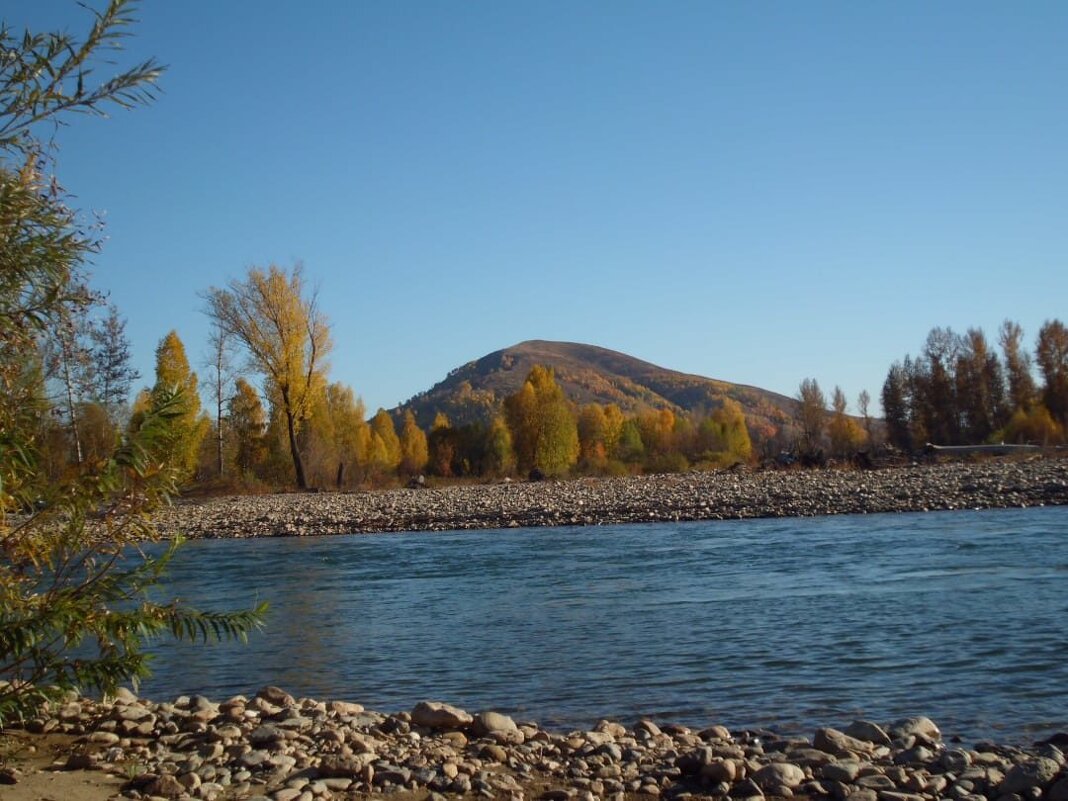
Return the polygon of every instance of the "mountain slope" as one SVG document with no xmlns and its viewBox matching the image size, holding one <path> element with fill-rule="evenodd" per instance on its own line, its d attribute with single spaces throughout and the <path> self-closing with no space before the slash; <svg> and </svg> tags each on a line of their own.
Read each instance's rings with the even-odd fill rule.
<svg viewBox="0 0 1068 801">
<path fill-rule="evenodd" d="M 796 400 L 767 390 L 669 370 L 624 354 L 596 346 L 575 343 L 531 340 L 492 353 L 455 369 L 442 381 L 398 407 L 394 413 L 412 410 L 421 426 L 428 427 L 437 412 L 444 412 L 454 425 L 485 421 L 495 412 L 503 398 L 518 391 L 534 364 L 553 367 L 558 382 L 569 399 L 580 405 L 592 402 L 617 404 L 626 414 L 662 408 L 688 412 L 716 407 L 727 397 L 741 404 L 751 428 L 765 423 L 777 428 L 792 418 L 799 404 Z"/>
</svg>

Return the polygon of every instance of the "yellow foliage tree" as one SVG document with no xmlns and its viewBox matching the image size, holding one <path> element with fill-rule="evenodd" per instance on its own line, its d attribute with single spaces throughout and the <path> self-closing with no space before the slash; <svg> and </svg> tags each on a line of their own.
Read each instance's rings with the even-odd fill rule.
<svg viewBox="0 0 1068 801">
<path fill-rule="evenodd" d="M 413 476 L 422 472 L 428 463 L 429 453 L 427 436 L 417 424 L 413 413 L 409 409 L 405 414 L 399 441 L 401 453 L 400 468 L 406 475 Z"/>
<path fill-rule="evenodd" d="M 392 418 L 386 410 L 380 408 L 373 418 L 370 425 L 371 433 L 371 447 L 370 462 L 373 470 L 379 474 L 391 473 L 396 470 L 402 459 L 402 453 L 400 441 L 396 433 Z"/>
<path fill-rule="evenodd" d="M 325 385 L 326 366 L 324 360 L 331 347 L 328 324 L 318 307 L 316 293 L 307 291 L 301 265 L 288 272 L 272 264 L 266 271 L 253 266 L 244 280 L 233 279 L 225 289 L 212 287 L 206 294 L 207 312 L 221 330 L 232 335 L 248 350 L 253 362 L 269 383 L 269 392 L 278 399 L 279 409 L 284 416 L 287 436 L 297 484 L 302 489 L 309 487 L 296 433 L 310 414 L 317 397 Z"/>
<path fill-rule="evenodd" d="M 556 382 L 552 369 L 535 364 L 519 392 L 505 399 L 504 408 L 519 468 L 525 471 L 535 468 L 550 476 L 563 474 L 577 462 L 580 449 L 577 424 L 562 390 Z"/>
<path fill-rule="evenodd" d="M 831 450 L 834 455 L 841 457 L 847 457 L 855 454 L 858 449 L 863 446 L 866 436 L 865 432 L 861 426 L 846 414 L 847 402 L 844 394 L 841 388 L 836 386 L 834 391 L 832 404 L 834 411 L 831 421 L 828 426 L 828 433 L 831 443 Z"/>
<path fill-rule="evenodd" d="M 173 407 L 172 415 L 168 419 L 167 436 L 161 440 L 159 458 L 176 466 L 182 481 L 190 479 L 196 470 L 201 443 L 208 432 L 209 425 L 201 415 L 197 376 L 190 369 L 184 346 L 177 333 L 172 330 L 161 341 L 156 351 L 156 383 L 148 397 L 141 399 L 143 403 L 147 401 L 147 411 L 154 413 L 166 403 Z M 181 391 L 179 402 L 175 404 L 170 399 L 176 389 Z M 131 422 L 137 428 L 144 414 L 139 417 L 135 414 Z"/>
<path fill-rule="evenodd" d="M 234 439 L 234 460 L 239 472 L 243 474 L 254 474 L 267 459 L 267 446 L 264 439 L 267 425 L 267 418 L 258 393 L 244 378 L 236 378 L 234 392 L 228 402 L 229 429 Z"/>
</svg>

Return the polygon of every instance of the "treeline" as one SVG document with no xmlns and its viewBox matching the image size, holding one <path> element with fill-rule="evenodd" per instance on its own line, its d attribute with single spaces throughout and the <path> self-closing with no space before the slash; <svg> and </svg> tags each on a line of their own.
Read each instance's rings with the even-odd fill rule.
<svg viewBox="0 0 1068 801">
<path fill-rule="evenodd" d="M 925 445 L 999 442 L 1049 444 L 1064 442 L 1068 411 L 1068 332 L 1058 320 L 1047 322 L 1038 333 L 1033 355 L 1024 347 L 1021 326 L 1007 321 L 999 331 L 1000 357 L 978 328 L 961 335 L 939 327 L 930 332 L 921 355 L 892 364 L 882 391 L 885 425 L 870 416 L 868 392 L 858 397 L 859 418 L 848 414 L 846 396 L 836 387 L 829 401 L 813 378 L 800 382 L 796 418 L 769 435 L 758 430 L 754 441 L 741 406 L 729 398 L 709 410 L 685 413 L 663 408 L 627 415 L 616 404 L 574 404 L 566 398 L 551 369 L 536 365 L 518 392 L 494 404 L 486 422 L 455 425 L 441 412 L 423 429 L 409 410 L 396 418 L 381 408 L 371 417 L 352 388 L 329 380 L 330 331 L 299 266 L 289 271 L 272 265 L 204 293 L 205 311 L 214 326 L 198 377 L 176 332 L 169 333 L 157 346 L 154 382 L 126 404 L 138 374 L 132 369 L 124 322 L 117 310 L 81 287 L 62 323 L 41 337 L 31 362 L 23 365 L 36 415 L 41 480 L 54 481 L 76 474 L 109 455 L 118 443 L 166 405 L 170 432 L 154 457 L 179 467 L 184 480 L 242 491 L 287 487 L 344 489 L 393 485 L 423 474 L 449 479 L 584 475 L 616 475 L 718 468 L 759 458 L 818 464 L 850 460 L 883 440 L 910 452 Z"/>
<path fill-rule="evenodd" d="M 1045 323 L 1037 334 L 1033 357 L 1025 347 L 1023 330 L 1017 323 L 1006 320 L 997 332 L 1001 355 L 991 346 L 981 328 L 971 328 L 962 336 L 947 328 L 935 328 L 929 333 L 921 353 L 915 358 L 908 356 L 891 366 L 881 392 L 888 441 L 909 452 L 930 443 L 941 445 L 962 445 L 1000 442 L 1045 445 L 1064 443 L 1068 417 L 1068 329 L 1057 319 Z M 1035 380 L 1034 365 L 1038 367 L 1041 385 Z"/>
<path fill-rule="evenodd" d="M 535 366 L 519 391 L 497 404 L 487 422 L 455 426 L 441 413 L 423 429 L 409 410 L 397 418 L 381 408 L 371 417 L 352 388 L 328 379 L 329 328 L 299 266 L 289 271 L 273 266 L 204 292 L 205 310 L 214 325 L 200 374 L 193 370 L 182 339 L 172 330 L 157 346 L 154 382 L 126 404 L 137 373 L 132 370 L 123 321 L 114 307 L 102 307 L 91 298 L 70 315 L 70 324 L 41 341 L 38 356 L 40 368 L 40 441 L 42 476 L 52 481 L 75 474 L 110 454 L 118 442 L 167 405 L 168 435 L 153 456 L 178 467 L 185 482 L 213 483 L 244 491 L 292 486 L 340 489 L 390 485 L 422 474 L 447 478 L 493 478 L 516 476 L 614 475 L 718 467 L 750 460 L 753 448 L 742 407 L 730 399 L 706 412 L 684 414 L 664 409 L 627 415 L 615 404 L 578 406 L 568 401 L 549 367 Z"/>
</svg>

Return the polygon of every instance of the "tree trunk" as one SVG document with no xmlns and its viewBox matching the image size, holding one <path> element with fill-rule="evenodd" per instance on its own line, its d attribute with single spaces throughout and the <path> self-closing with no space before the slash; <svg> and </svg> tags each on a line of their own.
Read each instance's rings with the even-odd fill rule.
<svg viewBox="0 0 1068 801">
<path fill-rule="evenodd" d="M 343 484 L 345 468 L 345 462 L 339 462 L 336 479 L 336 485 L 338 490 L 342 489 Z"/>
<path fill-rule="evenodd" d="M 68 411 L 75 448 L 76 464 L 81 465 L 84 460 L 80 434 L 78 427 L 77 411 L 74 398 L 73 379 L 70 367 L 71 349 L 66 339 L 61 336 L 62 362 L 67 400 Z"/>
<path fill-rule="evenodd" d="M 295 423 L 292 412 L 288 408 L 287 404 L 286 412 L 288 435 L 298 488 L 302 490 L 308 490 L 302 459 L 297 444 Z"/>
<path fill-rule="evenodd" d="M 219 377 L 219 389 L 217 393 L 217 464 L 218 474 L 221 479 L 224 475 L 224 459 L 223 448 L 224 440 L 222 427 L 223 411 L 223 400 L 221 388 L 221 374 Z"/>
</svg>

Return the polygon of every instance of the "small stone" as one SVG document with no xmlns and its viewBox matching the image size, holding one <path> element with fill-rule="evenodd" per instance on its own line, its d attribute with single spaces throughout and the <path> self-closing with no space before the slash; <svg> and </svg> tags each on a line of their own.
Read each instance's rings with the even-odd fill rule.
<svg viewBox="0 0 1068 801">
<path fill-rule="evenodd" d="M 70 755 L 67 759 L 63 769 L 68 771 L 81 770 L 93 770 L 96 766 L 96 762 L 94 757 L 87 753 L 76 753 Z"/>
</svg>

